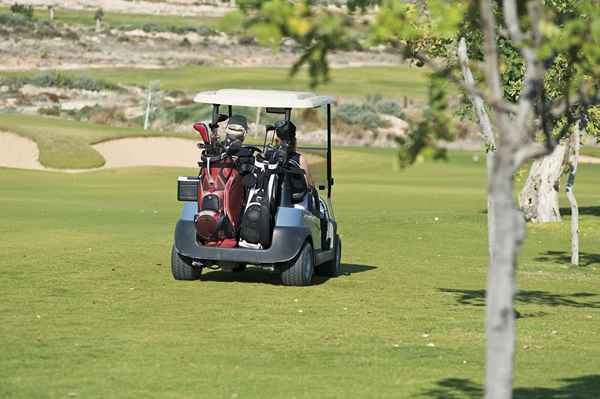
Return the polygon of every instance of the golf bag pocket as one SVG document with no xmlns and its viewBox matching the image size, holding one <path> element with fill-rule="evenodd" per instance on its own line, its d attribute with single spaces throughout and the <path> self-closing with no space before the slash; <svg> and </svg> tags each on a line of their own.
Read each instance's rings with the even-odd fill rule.
<svg viewBox="0 0 600 399">
<path fill-rule="evenodd" d="M 271 236 L 272 219 L 269 207 L 258 202 L 250 203 L 242 217 L 240 232 L 240 237 L 242 241 L 239 242 L 241 246 L 262 248 L 266 248 L 270 246 Z"/>
<path fill-rule="evenodd" d="M 198 213 L 196 221 L 197 233 L 199 238 L 204 241 L 212 241 L 218 239 L 217 235 L 217 227 L 220 217 L 218 212 L 214 210 L 202 210 Z"/>
</svg>

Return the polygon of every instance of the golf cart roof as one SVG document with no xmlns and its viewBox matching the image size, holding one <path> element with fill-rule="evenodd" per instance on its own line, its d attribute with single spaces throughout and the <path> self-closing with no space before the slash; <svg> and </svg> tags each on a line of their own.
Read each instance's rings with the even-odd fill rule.
<svg viewBox="0 0 600 399">
<path fill-rule="evenodd" d="M 197 94 L 193 102 L 200 103 L 226 105 L 237 106 L 275 108 L 314 108 L 323 105 L 335 102 L 335 98 L 330 96 L 317 96 L 316 94 L 309 92 L 266 90 L 228 89 L 223 89 L 215 91 L 207 91 Z"/>
</svg>

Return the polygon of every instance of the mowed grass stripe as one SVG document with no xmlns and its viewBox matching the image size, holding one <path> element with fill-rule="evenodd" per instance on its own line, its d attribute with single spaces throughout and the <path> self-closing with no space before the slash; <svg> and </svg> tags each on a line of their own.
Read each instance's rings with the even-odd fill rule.
<svg viewBox="0 0 600 399">
<path fill-rule="evenodd" d="M 103 23 L 108 27 L 113 28 L 141 29 L 145 25 L 149 24 L 161 27 L 168 28 L 175 27 L 175 28 L 198 27 L 204 26 L 212 28 L 219 28 L 223 21 L 223 17 L 200 16 L 202 17 L 191 16 L 161 15 L 127 13 L 104 11 Z M 69 25 L 95 26 L 95 10 L 78 10 L 55 7 L 54 22 L 63 23 Z M 43 8 L 36 8 L 34 12 L 34 18 L 39 21 L 50 21 L 48 9 Z M 10 13 L 10 7 L 0 6 L 0 13 Z"/>
<path fill-rule="evenodd" d="M 61 72 L 73 76 L 82 75 L 102 79 L 115 84 L 147 86 L 152 81 L 159 80 L 163 90 L 180 90 L 191 91 L 212 90 L 224 88 L 302 90 L 311 90 L 307 69 L 303 69 L 294 77 L 290 76 L 289 67 L 222 67 L 200 66 L 184 66 L 175 68 L 147 69 L 131 68 L 85 69 Z M 425 100 L 427 93 L 428 70 L 407 65 L 399 65 L 391 67 L 354 67 L 331 69 L 331 81 L 318 86 L 315 92 L 339 96 L 362 97 L 379 94 L 387 97 L 401 99 L 405 97 L 416 100 Z M 26 72 L 6 72 L 5 76 L 33 76 L 40 71 L 28 71 Z"/>
</svg>

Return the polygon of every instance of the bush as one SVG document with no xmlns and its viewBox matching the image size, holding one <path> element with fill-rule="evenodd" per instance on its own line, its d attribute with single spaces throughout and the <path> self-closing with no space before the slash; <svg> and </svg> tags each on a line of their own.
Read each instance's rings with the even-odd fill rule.
<svg viewBox="0 0 600 399">
<path fill-rule="evenodd" d="M 56 105 L 57 106 L 46 107 L 42 107 L 38 109 L 38 114 L 42 115 L 53 116 L 60 116 L 61 110 L 60 106 Z"/>
<path fill-rule="evenodd" d="M 18 14 L 23 16 L 28 19 L 32 19 L 33 18 L 34 10 L 32 5 L 27 6 L 18 3 L 15 3 L 10 7 L 10 11 L 14 14 Z"/>
<path fill-rule="evenodd" d="M 7 27 L 15 28 L 19 27 L 30 28 L 34 25 L 33 24 L 32 20 L 20 14 L 6 14 L 0 13 L 0 25 Z"/>
<path fill-rule="evenodd" d="M 70 89 L 79 89 L 92 91 L 111 90 L 120 90 L 119 86 L 108 82 L 90 77 L 82 76 L 72 77 L 62 73 L 46 73 L 30 77 L 12 77 L 0 79 L 0 85 L 6 85 L 12 90 L 18 90 L 23 86 L 28 84 L 39 87 L 54 87 Z"/>
<path fill-rule="evenodd" d="M 374 111 L 366 104 L 347 103 L 340 105 L 337 109 L 337 117 L 341 119 L 344 122 L 350 125 L 357 125 L 363 128 L 373 130 L 384 126 L 384 122 L 375 111 Z"/>
<path fill-rule="evenodd" d="M 377 112 L 382 114 L 391 115 L 402 119 L 406 118 L 401 106 L 397 101 L 383 98 L 381 95 L 375 95 L 371 96 L 368 96 L 366 100 L 367 106 L 371 109 Z"/>
</svg>

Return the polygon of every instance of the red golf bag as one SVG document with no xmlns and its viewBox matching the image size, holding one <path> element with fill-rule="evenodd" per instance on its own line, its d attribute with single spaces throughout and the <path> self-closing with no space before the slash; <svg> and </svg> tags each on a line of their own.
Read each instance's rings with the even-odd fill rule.
<svg viewBox="0 0 600 399">
<path fill-rule="evenodd" d="M 203 161 L 198 190 L 198 213 L 196 217 L 196 227 L 198 238 L 203 245 L 223 247 L 233 247 L 237 246 L 236 234 L 238 227 L 240 213 L 243 205 L 244 195 L 244 189 L 242 179 L 236 168 L 234 160 L 230 157 L 218 158 L 205 157 Z"/>
</svg>

